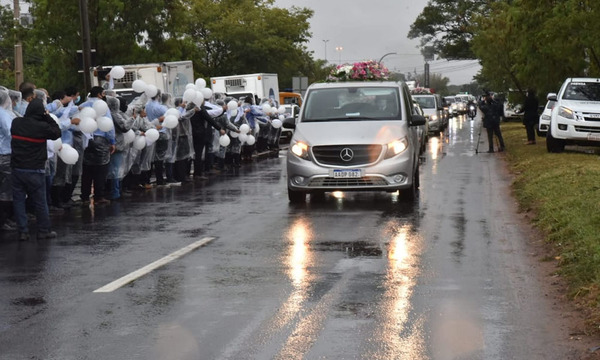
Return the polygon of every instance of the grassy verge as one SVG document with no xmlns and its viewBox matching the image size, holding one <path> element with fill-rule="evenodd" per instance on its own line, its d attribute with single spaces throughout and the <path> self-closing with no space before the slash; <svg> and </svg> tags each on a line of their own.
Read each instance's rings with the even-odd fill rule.
<svg viewBox="0 0 600 360">
<path fill-rule="evenodd" d="M 516 123 L 503 123 L 502 128 L 507 148 L 506 158 L 515 177 L 513 188 L 522 211 L 529 212 L 535 225 L 545 234 L 554 259 L 559 261 L 561 275 L 566 278 L 570 286 L 569 296 L 590 310 L 590 324 L 598 331 L 600 323 L 600 167 L 599 148 L 567 147 L 565 153 L 553 154 L 547 152 L 545 139 L 537 137 L 537 145 L 525 145 L 526 135 L 523 125 Z"/>
</svg>

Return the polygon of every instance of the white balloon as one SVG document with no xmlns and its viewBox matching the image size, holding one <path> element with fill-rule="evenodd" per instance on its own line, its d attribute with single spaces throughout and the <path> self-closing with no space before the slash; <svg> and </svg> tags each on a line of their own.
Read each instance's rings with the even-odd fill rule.
<svg viewBox="0 0 600 360">
<path fill-rule="evenodd" d="M 158 92 L 158 88 L 154 85 L 152 84 L 150 84 L 146 86 L 145 90 L 145 94 L 149 97 L 151 98 L 157 95 Z"/>
<path fill-rule="evenodd" d="M 230 137 L 233 138 L 238 138 L 239 134 L 236 132 L 230 131 L 229 134 Z"/>
<path fill-rule="evenodd" d="M 185 88 L 186 90 L 193 89 L 195 90 L 196 87 L 195 84 L 191 83 L 188 83 Z"/>
<path fill-rule="evenodd" d="M 121 66 L 116 66 L 111 69 L 110 74 L 113 79 L 122 79 L 125 75 L 125 69 Z"/>
<path fill-rule="evenodd" d="M 248 139 L 248 135 L 243 133 L 241 133 L 240 135 L 239 133 L 239 138 L 240 142 L 245 143 Z"/>
<path fill-rule="evenodd" d="M 206 88 L 206 82 L 203 78 L 199 78 L 195 81 L 195 85 L 198 90 L 200 90 L 204 88 Z"/>
<path fill-rule="evenodd" d="M 165 127 L 169 129 L 171 129 L 175 128 L 178 124 L 179 122 L 177 117 L 173 115 L 169 114 L 170 115 L 166 115 L 164 120 L 162 124 Z"/>
<path fill-rule="evenodd" d="M 132 84 L 132 86 L 133 90 L 137 93 L 141 93 L 145 92 L 146 86 L 147 86 L 145 82 L 142 80 L 135 80 Z"/>
<path fill-rule="evenodd" d="M 246 141 L 247 144 L 250 145 L 254 145 L 255 141 L 255 137 L 252 135 L 248 135 L 248 137 Z"/>
<path fill-rule="evenodd" d="M 194 89 L 186 89 L 183 95 L 183 100 L 186 102 L 193 102 L 196 96 L 196 90 Z"/>
<path fill-rule="evenodd" d="M 227 103 L 227 107 L 228 109 L 233 111 L 238 109 L 238 105 L 237 101 L 233 100 L 232 100 Z"/>
<path fill-rule="evenodd" d="M 238 112 L 238 111 L 239 110 L 235 109 L 231 111 L 231 116 L 237 116 Z"/>
<path fill-rule="evenodd" d="M 61 138 L 57 138 L 59 139 L 54 140 L 54 151 L 57 152 L 58 152 L 63 144 L 62 143 L 62 142 Z"/>
<path fill-rule="evenodd" d="M 133 143 L 133 147 L 138 150 L 141 150 L 145 148 L 146 144 L 146 140 L 145 136 L 141 136 L 137 135 Z"/>
<path fill-rule="evenodd" d="M 125 144 L 129 144 L 134 142 L 133 141 L 135 140 L 135 132 L 131 129 L 124 133 L 124 140 Z"/>
<path fill-rule="evenodd" d="M 239 129 L 241 134 L 247 134 L 250 130 L 250 126 L 247 124 L 242 124 Z"/>
<path fill-rule="evenodd" d="M 110 118 L 106 117 L 100 117 L 97 119 L 98 127 L 99 129 L 105 132 L 107 132 L 113 129 L 114 127 L 113 121 Z"/>
<path fill-rule="evenodd" d="M 170 108 L 165 112 L 165 116 L 172 115 L 179 119 L 181 115 L 181 114 L 178 110 L 174 108 Z"/>
<path fill-rule="evenodd" d="M 151 142 L 153 143 L 158 140 L 159 136 L 159 134 L 158 130 L 154 129 L 150 129 L 145 132 L 145 134 L 146 138 Z"/>
<path fill-rule="evenodd" d="M 95 102 L 94 100 L 93 106 L 92 106 L 96 113 L 96 117 L 100 117 L 105 116 L 108 110 L 108 106 L 106 102 L 102 100 L 96 100 Z"/>
<path fill-rule="evenodd" d="M 285 119 L 285 115 L 279 115 L 278 119 L 282 121 Z"/>
<path fill-rule="evenodd" d="M 194 100 L 193 101 L 198 107 L 202 105 L 204 101 L 204 96 L 202 92 L 200 91 L 196 91 L 196 96 Z"/>
<path fill-rule="evenodd" d="M 272 124 L 273 128 L 277 129 L 281 127 L 282 125 L 282 121 L 278 119 L 276 119 L 272 121 Z"/>
<path fill-rule="evenodd" d="M 98 129 L 98 125 L 96 121 L 92 118 L 86 117 L 84 117 L 80 119 L 79 127 L 82 132 L 90 134 L 94 132 Z"/>
<path fill-rule="evenodd" d="M 200 90 L 202 92 L 204 99 L 210 99 L 213 93 L 211 89 L 205 87 Z"/>
<path fill-rule="evenodd" d="M 262 105 L 262 111 L 266 114 L 270 114 L 272 110 L 271 106 L 270 105 L 265 103 L 265 104 Z"/>
<path fill-rule="evenodd" d="M 81 109 L 78 116 L 76 116 L 80 119 L 87 117 L 94 119 L 97 117 L 96 111 L 91 107 L 85 107 Z"/>
<path fill-rule="evenodd" d="M 277 109 L 277 111 L 279 114 L 284 114 L 286 109 L 283 105 L 282 106 L 278 106 L 280 107 Z"/>
<path fill-rule="evenodd" d="M 58 153 L 59 157 L 62 159 L 65 164 L 72 165 L 77 163 L 79 157 L 79 153 L 74 148 L 67 144 L 63 144 L 61 149 Z"/>
<path fill-rule="evenodd" d="M 219 139 L 219 143 L 221 146 L 226 147 L 230 144 L 231 140 L 230 139 L 227 135 L 222 135 Z"/>
</svg>

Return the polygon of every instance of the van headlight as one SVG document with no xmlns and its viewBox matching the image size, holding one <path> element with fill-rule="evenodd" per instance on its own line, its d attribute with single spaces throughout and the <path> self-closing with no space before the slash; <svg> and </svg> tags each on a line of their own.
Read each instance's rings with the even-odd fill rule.
<svg viewBox="0 0 600 360">
<path fill-rule="evenodd" d="M 574 119 L 574 114 L 572 110 L 568 108 L 561 106 L 558 111 L 558 115 L 565 118 L 570 119 Z"/>
<path fill-rule="evenodd" d="M 408 142 L 406 138 L 402 138 L 404 139 L 397 140 L 387 144 L 387 151 L 385 157 L 387 159 L 395 156 L 402 153 L 403 152 L 408 148 Z"/>
<path fill-rule="evenodd" d="M 297 156 L 303 159 L 308 159 L 308 151 L 309 147 L 308 145 L 304 143 L 299 141 L 292 145 L 291 150 L 292 153 Z"/>
<path fill-rule="evenodd" d="M 437 120 L 438 116 L 437 118 L 437 115 L 431 115 L 431 120 L 433 121 Z"/>
</svg>

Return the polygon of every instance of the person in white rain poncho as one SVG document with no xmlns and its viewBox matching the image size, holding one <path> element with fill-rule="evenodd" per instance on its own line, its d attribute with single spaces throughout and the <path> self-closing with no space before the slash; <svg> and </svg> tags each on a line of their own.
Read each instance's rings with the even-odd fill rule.
<svg viewBox="0 0 600 360">
<path fill-rule="evenodd" d="M 189 181 L 187 175 L 189 172 L 190 162 L 194 156 L 194 151 L 191 125 L 190 118 L 194 113 L 194 109 L 186 110 L 186 104 L 180 97 L 174 100 L 176 108 L 179 112 L 179 118 L 178 125 L 171 130 L 171 145 L 169 155 L 167 162 L 172 165 L 172 172 L 167 171 L 167 183 L 175 184 Z M 168 178 L 170 174 L 173 178 Z"/>
<path fill-rule="evenodd" d="M 126 115 L 123 110 L 127 110 L 124 98 L 107 97 L 107 104 L 112 115 L 115 132 L 115 150 L 111 155 L 108 175 L 107 180 L 108 185 L 107 198 L 113 200 L 121 198 L 121 182 L 128 170 L 126 161 L 125 160 L 130 144 L 126 143 L 125 137 L 125 133 L 132 129 L 134 119 Z"/>
<path fill-rule="evenodd" d="M 159 132 L 159 137 L 153 145 L 154 149 L 154 153 L 152 159 L 152 165 L 151 169 L 154 169 L 156 180 L 156 184 L 160 186 L 167 185 L 164 176 L 164 162 L 168 148 L 168 143 L 170 136 L 168 129 L 162 126 L 162 124 L 165 118 L 165 114 L 168 108 L 160 102 L 162 98 L 162 95 L 160 89 L 155 97 L 154 97 L 147 103 L 145 108 L 148 119 Z M 169 100 L 169 95 L 166 93 L 166 99 Z"/>
<path fill-rule="evenodd" d="M 142 189 L 150 189 L 150 173 L 151 161 L 154 155 L 154 146 L 145 146 L 146 142 L 145 137 L 145 132 L 151 129 L 155 128 L 147 118 L 144 105 L 137 104 L 133 109 L 133 113 L 134 119 L 132 129 L 135 135 L 134 146 L 129 147 L 126 157 L 126 169 L 130 169 L 127 175 L 123 181 L 123 185 L 127 190 Z M 139 148 L 135 146 L 138 141 L 142 141 L 144 148 Z"/>
<path fill-rule="evenodd" d="M 7 88 L 0 87 L 0 229 L 5 230 L 16 230 L 6 222 L 11 218 L 13 213 L 11 171 L 10 163 L 11 153 L 11 132 L 10 132 L 12 121 L 15 117 L 15 113 L 12 110 L 12 102 Z"/>
<path fill-rule="evenodd" d="M 216 100 L 216 105 L 217 105 L 223 108 L 224 112 L 220 115 L 215 118 L 215 120 L 219 125 L 223 129 L 227 130 L 229 133 L 233 132 L 239 134 L 240 132 L 238 128 L 231 122 L 228 116 L 227 107 L 225 101 L 221 100 Z M 218 149 L 215 153 L 217 162 L 216 166 L 217 170 L 224 170 L 225 157 L 226 153 L 226 147 L 220 145 L 220 131 L 214 130 L 213 148 Z"/>
</svg>

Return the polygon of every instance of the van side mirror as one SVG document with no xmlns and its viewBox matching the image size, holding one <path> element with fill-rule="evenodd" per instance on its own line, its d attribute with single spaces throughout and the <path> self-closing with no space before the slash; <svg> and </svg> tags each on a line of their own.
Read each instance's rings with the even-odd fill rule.
<svg viewBox="0 0 600 360">
<path fill-rule="evenodd" d="M 555 93 L 548 93 L 547 98 L 547 100 L 552 101 L 557 101 L 557 94 Z"/>
<path fill-rule="evenodd" d="M 413 114 L 411 120 L 409 121 L 409 125 L 412 126 L 418 126 L 425 125 L 426 123 L 425 117 L 421 116 L 423 115 Z"/>
<path fill-rule="evenodd" d="M 296 119 L 293 117 L 287 117 L 289 118 L 285 118 L 282 123 L 283 128 L 290 129 L 295 129 L 296 127 Z"/>
</svg>

